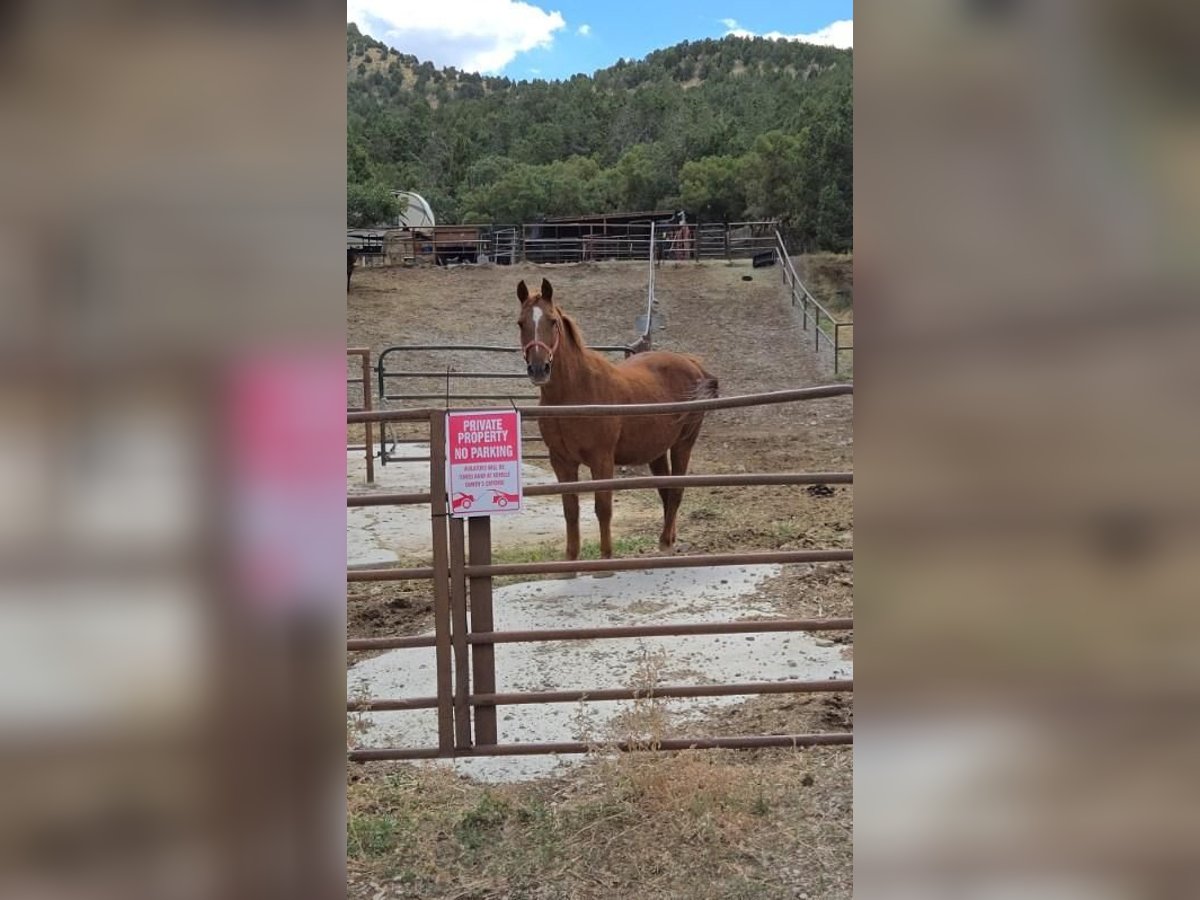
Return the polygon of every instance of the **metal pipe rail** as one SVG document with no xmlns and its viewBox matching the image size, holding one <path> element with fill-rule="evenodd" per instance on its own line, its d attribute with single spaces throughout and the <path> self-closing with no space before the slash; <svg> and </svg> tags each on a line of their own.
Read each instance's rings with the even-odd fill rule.
<svg viewBox="0 0 1200 900">
<path fill-rule="evenodd" d="M 521 406 L 513 407 L 526 418 L 573 417 L 588 417 L 678 414 L 823 399 L 853 394 L 853 383 L 847 383 L 711 399 L 651 404 L 546 406 Z M 346 420 L 351 424 L 367 421 L 391 422 L 404 421 L 427 421 L 432 414 L 448 411 L 437 407 L 405 410 L 377 410 L 370 412 L 349 413 Z"/>
<path fill-rule="evenodd" d="M 638 343 L 644 345 L 644 349 L 649 350 L 652 344 L 651 336 L 654 306 L 656 301 L 655 294 L 655 273 L 657 252 L 656 251 L 656 243 L 655 222 L 650 223 L 650 237 L 648 251 L 649 270 L 648 275 L 647 304 L 645 318 L 645 326 Z"/>
<path fill-rule="evenodd" d="M 505 706 L 549 703 L 606 702 L 661 698 L 694 698 L 787 693 L 844 693 L 853 691 L 853 680 L 755 682 L 714 685 L 675 685 L 644 688 L 580 689 L 550 691 L 471 694 L 466 700 L 472 706 Z M 419 697 L 347 702 L 347 712 L 381 712 L 417 710 L 437 707 L 438 697 Z"/>
<path fill-rule="evenodd" d="M 657 556 L 616 559 L 577 560 L 483 565 L 468 564 L 462 569 L 467 578 L 496 576 L 562 574 L 593 572 L 639 571 L 654 569 L 765 565 L 849 561 L 853 560 L 853 551 L 846 549 L 731 553 L 694 556 Z M 404 568 L 383 567 L 375 568 L 347 569 L 347 581 L 351 583 L 408 580 L 434 578 L 435 569 L 427 567 Z"/>
<path fill-rule="evenodd" d="M 483 565 L 466 565 L 464 571 L 467 577 L 520 575 L 565 574 L 576 572 L 608 572 L 679 568 L 690 568 L 740 565 L 744 566 L 849 561 L 853 560 L 853 550 L 809 550 L 708 554 L 701 556 L 660 556 L 613 559 L 582 560 Z"/>
<path fill-rule="evenodd" d="M 596 744 L 578 741 L 558 742 L 537 742 L 502 744 L 477 744 L 472 747 L 458 748 L 454 755 L 469 757 L 556 754 L 582 754 L 609 748 L 622 752 L 633 752 L 649 750 L 676 751 L 711 749 L 757 749 L 852 745 L 853 733 L 828 733 L 822 734 L 760 735 L 681 739 L 664 739 L 653 741 L 623 741 L 610 744 Z M 348 751 L 348 759 L 353 762 L 435 759 L 443 755 L 438 748 L 383 748 Z"/>
<path fill-rule="evenodd" d="M 524 496 L 544 496 L 601 491 L 617 491 L 641 489 L 707 487 L 809 485 L 820 484 L 853 484 L 853 473 L 749 473 L 721 475 L 646 476 L 627 478 L 592 480 L 528 486 L 523 489 Z M 370 494 L 347 497 L 347 507 L 423 504 L 430 502 L 430 493 Z"/>
<path fill-rule="evenodd" d="M 707 623 L 684 623 L 673 625 L 647 625 L 613 626 L 573 629 L 549 629 L 482 633 L 474 632 L 466 636 L 467 644 L 530 643 L 553 641 L 614 639 L 633 637 L 667 637 L 697 635 L 725 635 L 753 633 L 839 631 L 853 630 L 853 620 L 849 618 L 831 618 L 827 619 L 778 619 Z M 369 638 L 351 639 L 347 641 L 347 652 L 373 650 L 424 648 L 435 646 L 435 634 L 389 638 Z"/>
<path fill-rule="evenodd" d="M 473 378 L 494 379 L 527 379 L 528 375 L 523 373 L 475 372 L 459 372 L 451 371 L 449 377 L 463 379 Z M 421 378 L 446 379 L 448 372 L 444 371 L 394 371 L 385 373 L 387 378 Z"/>
<path fill-rule="evenodd" d="M 362 568 L 364 569 L 349 568 L 347 572 L 347 583 L 386 581 L 419 580 L 429 580 L 434 579 L 439 569 L 432 567 L 392 567 L 381 569 Z"/>
<path fill-rule="evenodd" d="M 505 345 L 396 345 L 386 348 L 380 354 L 380 359 L 392 351 L 453 351 L 476 352 L 521 353 L 521 348 Z M 628 348 L 624 346 L 604 345 L 597 345 L 589 348 L 597 351 L 614 352 L 622 352 Z M 445 371 L 436 373 L 437 377 L 445 377 Z M 379 369 L 378 361 L 375 369 Z"/>
</svg>

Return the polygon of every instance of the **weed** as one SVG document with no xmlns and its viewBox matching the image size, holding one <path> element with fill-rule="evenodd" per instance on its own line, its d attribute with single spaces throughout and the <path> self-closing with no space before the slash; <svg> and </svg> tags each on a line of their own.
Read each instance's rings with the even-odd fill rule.
<svg viewBox="0 0 1200 900">
<path fill-rule="evenodd" d="M 491 792 L 485 792 L 474 806 L 463 813 L 455 825 L 455 835 L 461 845 L 469 850 L 478 850 L 490 840 L 494 832 L 504 824 L 511 812 L 511 808 L 507 801 Z"/>
<path fill-rule="evenodd" d="M 352 748 L 358 746 L 361 737 L 367 733 L 373 725 L 373 720 L 369 717 L 366 707 L 370 699 L 369 687 L 365 680 L 361 679 L 356 682 L 351 701 L 356 708 L 347 714 L 347 747 Z"/>
</svg>

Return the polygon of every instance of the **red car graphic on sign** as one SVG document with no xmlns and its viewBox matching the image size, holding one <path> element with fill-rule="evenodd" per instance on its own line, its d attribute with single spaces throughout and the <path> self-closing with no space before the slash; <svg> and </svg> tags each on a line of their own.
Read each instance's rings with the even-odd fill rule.
<svg viewBox="0 0 1200 900">
<path fill-rule="evenodd" d="M 510 503 L 515 503 L 519 502 L 520 498 L 518 494 L 505 492 L 493 489 L 492 503 L 497 506 L 504 507 Z"/>
<path fill-rule="evenodd" d="M 475 496 L 459 492 L 453 496 L 451 502 L 453 510 L 469 510 L 472 504 L 475 500 Z"/>
</svg>

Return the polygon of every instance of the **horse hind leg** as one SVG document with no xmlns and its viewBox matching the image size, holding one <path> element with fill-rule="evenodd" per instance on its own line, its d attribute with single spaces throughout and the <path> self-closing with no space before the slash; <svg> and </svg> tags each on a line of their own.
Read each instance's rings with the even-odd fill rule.
<svg viewBox="0 0 1200 900">
<path fill-rule="evenodd" d="M 670 546 L 667 542 L 667 519 L 671 489 L 665 487 L 657 489 L 663 508 L 664 524 L 659 543 L 660 549 L 666 549 Z M 668 454 L 664 455 L 650 462 L 649 467 L 653 476 L 667 476 L 671 474 Z"/>
<path fill-rule="evenodd" d="M 684 491 L 681 487 L 667 490 L 667 496 L 664 500 L 664 526 L 660 544 L 660 549 L 669 550 L 674 547 L 677 537 L 677 518 Z M 671 448 L 670 454 L 671 472 L 673 476 L 687 475 L 695 435 L 689 440 L 680 442 Z"/>
</svg>

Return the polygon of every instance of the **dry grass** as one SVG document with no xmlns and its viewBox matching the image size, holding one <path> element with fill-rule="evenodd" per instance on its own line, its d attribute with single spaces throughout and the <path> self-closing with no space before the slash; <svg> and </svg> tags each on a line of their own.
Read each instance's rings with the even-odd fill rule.
<svg viewBox="0 0 1200 900">
<path fill-rule="evenodd" d="M 523 784 L 484 786 L 435 766 L 380 764 L 352 769 L 347 792 L 351 897 L 551 898 L 604 898 L 630 895 L 707 898 L 796 897 L 850 897 L 851 829 L 851 752 L 845 747 L 746 752 L 720 751 L 661 752 L 655 748 L 674 731 L 665 700 L 648 698 L 639 700 L 598 739 L 584 704 L 576 719 L 580 739 L 595 745 L 588 765 L 565 776 Z M 661 653 L 644 652 L 632 683 L 645 689 L 661 682 L 665 660 Z M 642 749 L 624 754 L 611 750 L 615 741 L 628 741 Z"/>
<path fill-rule="evenodd" d="M 802 279 L 821 304 L 843 321 L 850 321 L 853 303 L 853 255 L 848 254 L 818 253 L 805 255 L 799 259 Z"/>
<path fill-rule="evenodd" d="M 357 773 L 348 788 L 351 895 L 356 897 L 603 898 L 628 895 L 709 898 L 792 897 L 833 898 L 850 896 L 851 835 L 850 831 L 851 753 L 847 748 L 756 752 L 700 751 L 601 756 L 568 777 L 516 785 L 482 786 L 435 766 L 383 765 Z"/>
</svg>

